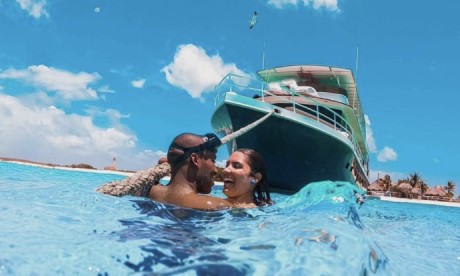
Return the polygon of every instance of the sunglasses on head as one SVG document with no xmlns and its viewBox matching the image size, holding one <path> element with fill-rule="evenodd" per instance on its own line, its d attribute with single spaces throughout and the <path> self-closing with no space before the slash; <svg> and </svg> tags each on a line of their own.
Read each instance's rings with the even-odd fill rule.
<svg viewBox="0 0 460 276">
<path fill-rule="evenodd" d="M 183 151 L 185 153 L 175 162 L 179 163 L 191 156 L 191 154 L 196 153 L 204 152 L 206 150 L 210 151 L 214 153 L 217 153 L 217 149 L 222 143 L 220 139 L 216 135 L 212 133 L 209 133 L 202 136 L 204 142 L 202 144 L 195 146 L 186 148 L 181 146 L 174 143 L 170 147 Z"/>
</svg>

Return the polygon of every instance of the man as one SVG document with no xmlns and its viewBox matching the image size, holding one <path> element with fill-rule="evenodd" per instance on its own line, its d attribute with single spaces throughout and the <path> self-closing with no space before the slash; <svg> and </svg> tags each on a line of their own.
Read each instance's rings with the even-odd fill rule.
<svg viewBox="0 0 460 276">
<path fill-rule="evenodd" d="M 190 133 L 183 133 L 174 138 L 168 150 L 167 161 L 163 160 L 157 165 L 150 169 L 140 171 L 124 180 L 111 182 L 102 186 L 97 189 L 98 192 L 115 196 L 123 196 L 127 195 L 148 197 L 156 201 L 164 203 L 173 204 L 178 206 L 206 210 L 215 210 L 233 207 L 235 206 L 221 198 L 212 197 L 208 195 L 211 192 L 213 184 L 213 178 L 217 172 L 215 164 L 217 149 L 222 143 L 220 139 L 214 134 L 209 134 L 202 136 Z M 158 184 L 160 179 L 164 176 L 170 174 L 171 179 L 168 185 L 164 185 Z"/>
<path fill-rule="evenodd" d="M 211 191 L 214 184 L 213 179 L 217 172 L 215 164 L 217 149 L 221 144 L 220 138 L 213 134 L 209 134 L 202 136 L 190 133 L 183 133 L 174 138 L 168 150 L 167 159 L 171 169 L 171 179 L 168 185 L 153 185 L 148 194 L 149 198 L 159 202 L 171 204 L 183 207 L 206 210 L 213 210 L 234 207 L 234 205 L 221 198 L 212 197 L 208 195 Z"/>
</svg>

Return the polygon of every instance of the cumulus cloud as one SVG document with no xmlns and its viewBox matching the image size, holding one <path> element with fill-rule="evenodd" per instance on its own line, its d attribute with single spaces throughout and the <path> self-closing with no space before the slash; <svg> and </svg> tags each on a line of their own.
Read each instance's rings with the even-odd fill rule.
<svg viewBox="0 0 460 276">
<path fill-rule="evenodd" d="M 43 16 L 44 17 L 49 17 L 49 15 L 45 8 L 46 4 L 47 6 L 47 1 L 45 0 L 17 0 L 15 1 L 19 4 L 20 8 L 28 12 L 30 16 L 31 16 L 37 19 Z"/>
<path fill-rule="evenodd" d="M 373 153 L 377 152 L 377 148 L 374 136 L 373 135 L 373 131 L 371 127 L 371 123 L 369 118 L 367 114 L 365 114 L 364 117 L 365 117 L 366 135 L 366 141 L 370 152 Z"/>
<path fill-rule="evenodd" d="M 68 102 L 75 100 L 98 100 L 97 93 L 89 86 L 100 78 L 98 74 L 79 73 L 75 74 L 65 71 L 41 65 L 31 66 L 24 70 L 9 69 L 4 71 L 0 71 L 0 79 L 5 87 L 0 87 L 0 156 L 18 158 L 42 162 L 60 164 L 69 164 L 86 163 L 101 168 L 111 164 L 112 158 L 116 157 L 119 168 L 135 170 L 148 168 L 157 162 L 156 156 L 162 154 L 157 152 L 150 153 L 137 147 L 137 137 L 129 128 L 122 124 L 121 120 L 129 118 L 129 114 L 124 114 L 114 109 L 101 110 L 97 107 L 87 107 L 83 115 L 66 111 L 58 105 L 63 102 L 55 100 L 57 94 Z M 32 87 L 37 91 L 15 96 L 8 92 L 10 84 L 19 81 Z M 98 91 L 113 93 L 108 85 L 99 87 Z M 104 127 L 100 126 L 104 121 Z"/>
<path fill-rule="evenodd" d="M 233 73 L 237 75 L 244 76 L 249 78 L 249 75 L 236 67 L 234 63 L 225 64 L 219 55 L 210 56 L 201 48 L 192 44 L 185 45 L 180 45 L 177 50 L 172 63 L 171 63 L 160 70 L 165 73 L 166 79 L 170 84 L 185 90 L 194 98 L 201 98 L 202 94 L 213 90 L 214 86 L 220 82 L 224 76 L 229 73 Z"/>
<path fill-rule="evenodd" d="M 160 158 L 168 156 L 167 155 L 167 153 L 162 151 L 145 150 L 140 152 L 136 155 L 137 158 L 145 163 L 150 165 L 149 167 L 153 166 L 157 164 Z"/>
<path fill-rule="evenodd" d="M 146 81 L 145 79 L 140 79 L 136 80 L 133 80 L 131 83 L 133 87 L 138 88 L 143 88 Z"/>
<path fill-rule="evenodd" d="M 312 5 L 315 10 L 323 8 L 332 11 L 339 11 L 338 4 L 338 0 L 269 0 L 268 3 L 280 9 L 285 8 L 283 7 L 291 5 L 295 6 L 300 5 L 308 6 Z"/>
<path fill-rule="evenodd" d="M 0 79 L 11 79 L 20 81 L 24 83 L 49 92 L 54 92 L 61 98 L 66 101 L 79 100 L 93 100 L 97 99 L 97 92 L 88 86 L 100 79 L 99 74 L 95 73 L 90 74 L 85 72 L 74 73 L 63 70 L 45 66 L 46 65 L 32 65 L 26 69 L 18 70 L 13 68 L 0 72 Z"/>
<path fill-rule="evenodd" d="M 218 167 L 223 168 L 227 167 L 226 166 L 226 164 L 227 160 L 219 160 L 221 161 L 216 161 L 215 165 Z"/>
<path fill-rule="evenodd" d="M 397 153 L 391 148 L 387 146 L 386 146 L 381 150 L 380 150 L 378 155 L 377 157 L 378 161 L 383 162 L 391 161 L 395 161 L 397 158 Z"/>
<path fill-rule="evenodd" d="M 377 158 L 377 160 L 381 162 L 394 161 L 396 160 L 398 156 L 396 152 L 393 148 L 386 146 L 383 149 L 379 150 L 378 149 L 375 138 L 374 139 L 373 131 L 371 127 L 371 122 L 367 114 L 364 115 L 365 118 L 366 132 L 366 140 L 368 147 L 370 153 L 378 153 Z"/>
<path fill-rule="evenodd" d="M 109 165 L 113 157 L 116 157 L 119 168 L 136 170 L 148 168 L 157 163 L 159 158 L 167 155 L 160 151 L 145 150 L 141 151 L 136 147 L 137 137 L 121 124 L 120 119 L 129 117 L 116 110 L 110 109 L 102 111 L 94 110 L 87 115 L 69 114 L 55 106 L 42 106 L 32 105 L 22 102 L 19 98 L 0 93 L 0 131 L 1 135 L 0 144 L 0 156 L 20 158 L 37 161 L 61 164 L 69 164 L 86 163 L 99 168 Z M 106 116 L 111 124 L 105 128 L 99 127 L 94 124 L 95 116 Z"/>
<path fill-rule="evenodd" d="M 113 126 L 106 128 L 101 128 L 94 125 L 92 117 L 73 114 L 66 114 L 63 110 L 53 106 L 43 107 L 24 104 L 19 98 L 0 93 L 0 132 L 3 136 L 0 140 L 0 146 L 3 156 L 7 156 L 29 158 L 33 160 L 42 160 L 58 162 L 69 162 L 73 160 L 78 163 L 84 160 L 92 164 L 108 160 L 118 152 L 122 152 L 135 148 L 137 137 L 121 127 Z"/>
</svg>

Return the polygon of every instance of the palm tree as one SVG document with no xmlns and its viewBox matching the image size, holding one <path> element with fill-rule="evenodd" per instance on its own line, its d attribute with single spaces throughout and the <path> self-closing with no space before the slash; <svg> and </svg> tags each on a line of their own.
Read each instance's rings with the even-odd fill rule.
<svg viewBox="0 0 460 276">
<path fill-rule="evenodd" d="M 452 198 L 455 192 L 456 186 L 456 184 L 452 181 L 448 181 L 447 186 L 445 188 L 447 191 L 449 197 Z"/>
<path fill-rule="evenodd" d="M 390 175 L 385 175 L 383 180 L 384 188 L 385 191 L 389 191 L 391 187 L 391 179 Z"/>
<path fill-rule="evenodd" d="M 421 187 L 421 183 L 425 183 L 424 182 L 420 174 L 416 172 L 410 174 L 409 181 L 412 187 Z"/>
<path fill-rule="evenodd" d="M 426 192 L 428 188 L 428 184 L 427 184 L 424 182 L 420 183 L 421 196 L 422 195 Z"/>
</svg>

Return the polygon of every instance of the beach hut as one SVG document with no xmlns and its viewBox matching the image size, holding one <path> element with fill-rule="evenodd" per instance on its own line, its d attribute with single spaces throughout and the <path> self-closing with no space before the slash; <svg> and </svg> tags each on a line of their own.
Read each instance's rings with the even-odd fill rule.
<svg viewBox="0 0 460 276">
<path fill-rule="evenodd" d="M 435 186 L 437 187 L 429 188 L 425 193 L 425 195 L 430 196 L 440 196 L 442 197 L 447 195 L 447 192 L 440 186 Z"/>
<path fill-rule="evenodd" d="M 415 187 L 411 189 L 410 192 L 411 197 L 414 198 L 419 199 L 421 196 L 421 189 L 417 187 Z"/>
<path fill-rule="evenodd" d="M 410 193 L 411 193 L 412 187 L 409 183 L 405 182 L 400 183 L 397 187 L 397 188 L 401 193 L 405 195 L 405 197 L 409 197 Z"/>
<path fill-rule="evenodd" d="M 381 185 L 380 181 L 377 180 L 372 183 L 372 184 L 367 187 L 367 190 L 371 193 L 369 194 L 374 194 L 374 192 L 379 193 L 383 192 L 384 191 L 384 187 Z"/>
</svg>

